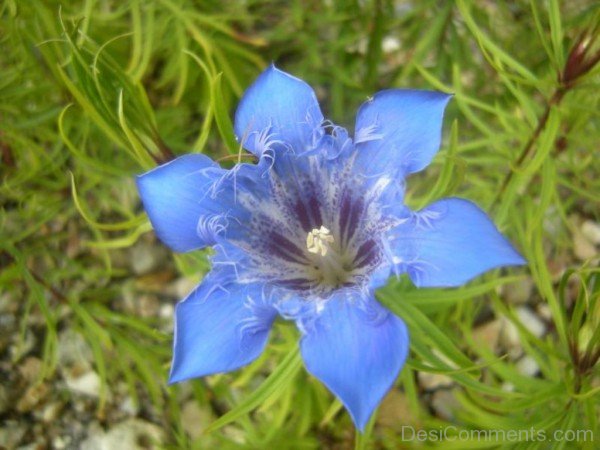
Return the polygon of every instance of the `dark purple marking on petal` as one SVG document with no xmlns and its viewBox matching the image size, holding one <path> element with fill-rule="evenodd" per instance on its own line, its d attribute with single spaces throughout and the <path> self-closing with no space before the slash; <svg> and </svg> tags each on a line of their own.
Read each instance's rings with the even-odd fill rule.
<svg viewBox="0 0 600 450">
<path fill-rule="evenodd" d="M 301 225 L 303 230 L 308 233 L 314 228 L 311 222 L 311 217 L 310 219 L 309 213 L 304 203 L 301 199 L 298 199 L 293 207 L 293 210 Z"/>
<path fill-rule="evenodd" d="M 359 227 L 362 214 L 364 210 L 364 202 L 362 198 L 352 198 L 350 192 L 345 191 L 342 200 L 342 205 L 340 209 L 340 230 L 342 243 L 345 244 L 351 240 L 355 232 Z"/>
<path fill-rule="evenodd" d="M 285 279 L 278 281 L 278 284 L 284 287 L 291 289 L 300 290 L 304 290 L 309 288 L 313 286 L 314 282 L 308 279 L 302 278 L 295 278 L 293 279 Z"/>
<path fill-rule="evenodd" d="M 309 199 L 309 207 L 313 220 L 314 227 L 316 228 L 324 225 L 322 221 L 321 210 L 320 204 L 318 200 L 315 195 L 311 195 Z"/>
<path fill-rule="evenodd" d="M 379 249 L 375 240 L 371 239 L 363 243 L 359 248 L 356 256 L 354 262 L 354 268 L 361 268 L 370 265 L 377 260 L 380 254 Z"/>
<path fill-rule="evenodd" d="M 268 249 L 282 258 L 290 262 L 303 263 L 307 261 L 306 257 L 303 251 L 298 248 L 295 244 L 277 232 L 271 232 L 269 235 Z"/>
<path fill-rule="evenodd" d="M 351 211 L 352 207 L 351 199 L 350 198 L 346 191 L 345 191 L 342 198 L 341 203 L 339 214 L 339 219 L 340 239 L 344 242 L 345 231 L 347 226 Z"/>
</svg>

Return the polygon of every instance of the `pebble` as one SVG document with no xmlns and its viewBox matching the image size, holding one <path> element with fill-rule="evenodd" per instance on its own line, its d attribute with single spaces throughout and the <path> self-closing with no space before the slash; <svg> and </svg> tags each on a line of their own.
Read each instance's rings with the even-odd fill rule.
<svg viewBox="0 0 600 450">
<path fill-rule="evenodd" d="M 410 403 L 406 395 L 401 390 L 393 389 L 385 396 L 379 408 L 379 412 L 376 419 L 378 424 L 386 428 L 391 428 L 400 429 L 403 425 L 418 426 L 419 424 L 418 419 L 412 411 L 410 407 Z"/>
<path fill-rule="evenodd" d="M 593 226 L 589 225 L 585 226 L 588 234 L 584 233 L 584 224 L 581 223 L 578 215 L 571 215 L 569 218 L 573 242 L 573 251 L 575 255 L 579 260 L 583 261 L 594 258 L 598 254 L 593 241 L 594 236 Z M 592 239 L 587 238 L 591 234 Z"/>
<path fill-rule="evenodd" d="M 418 372 L 418 380 L 420 385 L 423 389 L 431 391 L 444 387 L 448 387 L 453 385 L 453 380 L 448 376 L 443 374 L 423 372 Z"/>
<path fill-rule="evenodd" d="M 581 227 L 581 231 L 584 236 L 592 243 L 596 245 L 600 245 L 600 224 L 596 222 L 589 220 L 585 220 Z"/>
<path fill-rule="evenodd" d="M 9 293 L 2 293 L 0 296 L 0 314 L 13 314 L 17 312 L 19 307 L 19 302 Z"/>
<path fill-rule="evenodd" d="M 526 355 L 519 360 L 516 365 L 517 370 L 522 374 L 531 377 L 535 376 L 539 373 L 540 369 L 538 364 L 535 359 L 528 355 Z"/>
<path fill-rule="evenodd" d="M 100 392 L 101 384 L 101 380 L 97 373 L 93 371 L 89 371 L 77 376 L 69 375 L 72 371 L 65 371 L 65 381 L 68 389 L 75 393 L 82 394 L 94 397 L 98 397 Z"/>
<path fill-rule="evenodd" d="M 155 244 L 151 244 L 144 242 L 138 242 L 131 250 L 131 266 L 135 275 L 141 275 L 149 273 L 155 269 L 168 258 L 165 250 L 162 246 Z"/>
<path fill-rule="evenodd" d="M 178 299 L 182 299 L 186 297 L 199 283 L 198 279 L 190 277 L 180 277 L 173 282 L 170 287 L 171 293 Z"/>
<path fill-rule="evenodd" d="M 139 406 L 134 400 L 131 396 L 126 396 L 122 401 L 119 406 L 119 409 L 126 414 L 130 416 L 136 416 L 139 412 Z"/>
<path fill-rule="evenodd" d="M 58 339 L 58 362 L 60 367 L 70 366 L 74 364 L 79 364 L 87 367 L 91 362 L 93 358 L 93 355 L 90 347 L 81 334 L 71 329 L 67 329 L 59 334 Z"/>
<path fill-rule="evenodd" d="M 160 302 L 157 296 L 152 294 L 143 294 L 135 290 L 131 284 L 123 289 L 122 305 L 125 312 L 129 314 L 144 318 L 149 318 L 156 317 L 158 314 L 160 306 Z"/>
<path fill-rule="evenodd" d="M 201 437 L 204 429 L 211 420 L 211 416 L 210 412 L 204 409 L 200 408 L 197 401 L 190 400 L 183 405 L 181 413 L 181 423 L 183 428 L 192 440 L 195 440 Z"/>
<path fill-rule="evenodd" d="M 49 386 L 45 383 L 38 383 L 40 384 L 35 384 L 26 389 L 22 396 L 18 401 L 16 405 L 16 410 L 21 413 L 29 412 L 33 410 L 40 402 L 46 398 L 49 393 Z"/>
<path fill-rule="evenodd" d="M 548 304 L 542 303 L 544 304 L 539 304 L 537 308 L 537 312 L 540 317 L 547 321 L 552 321 L 553 319 L 551 310 Z"/>
<path fill-rule="evenodd" d="M 512 359 L 516 359 L 521 355 L 522 351 L 520 340 L 520 336 L 517 327 L 509 319 L 504 316 L 500 317 L 501 324 L 501 328 L 499 336 L 499 343 L 507 352 Z"/>
<path fill-rule="evenodd" d="M 477 327 L 473 331 L 473 339 L 476 344 L 483 343 L 487 344 L 487 347 L 494 352 L 498 349 L 500 336 L 502 328 L 502 321 L 498 319 L 494 319 Z"/>
<path fill-rule="evenodd" d="M 41 420 L 45 423 L 51 423 L 58 418 L 60 414 L 63 409 L 64 405 L 61 401 L 53 401 L 44 406 L 41 416 Z"/>
<path fill-rule="evenodd" d="M 83 450 L 136 450 L 159 449 L 164 438 L 161 428 L 149 422 L 144 421 L 140 419 L 128 419 L 105 431 L 97 424 L 92 425 L 89 430 L 91 434 L 81 444 L 79 448 Z"/>
<path fill-rule="evenodd" d="M 513 283 L 504 286 L 503 291 L 505 299 L 510 303 L 515 305 L 519 305 L 527 303 L 530 298 L 533 291 L 534 284 L 531 278 L 527 277 L 519 280 Z"/>
<path fill-rule="evenodd" d="M 443 389 L 444 390 L 439 390 L 433 393 L 431 401 L 431 405 L 439 418 L 450 421 L 454 419 L 454 411 L 460 409 L 460 404 L 456 398 L 453 390 L 449 390 Z"/>
<path fill-rule="evenodd" d="M 53 443 L 53 448 L 57 450 L 61 450 L 67 447 L 71 441 L 70 437 L 68 436 L 56 436 L 53 440 L 52 445 Z"/>
<path fill-rule="evenodd" d="M 519 307 L 516 311 L 517 315 L 522 323 L 532 334 L 538 338 L 542 337 L 546 331 L 546 325 L 530 308 L 522 306 L 524 307 Z"/>
<path fill-rule="evenodd" d="M 2 423 L 3 426 L 0 429 L 0 449 L 2 445 L 3 446 L 8 449 L 12 449 L 17 447 L 23 438 L 26 432 L 26 428 L 24 424 L 12 420 L 8 420 Z"/>
<path fill-rule="evenodd" d="M 32 332 L 26 331 L 24 339 L 17 338 L 15 344 L 10 347 L 11 361 L 17 361 L 30 352 L 36 345 L 36 339 Z"/>
<path fill-rule="evenodd" d="M 389 35 L 389 36 L 384 37 L 381 44 L 383 52 L 387 54 L 387 53 L 391 53 L 400 50 L 401 46 L 400 40 L 397 37 Z"/>
<path fill-rule="evenodd" d="M 437 373 L 419 372 L 418 377 L 419 384 L 426 390 L 434 390 L 439 388 L 452 386 L 454 382 L 449 376 L 442 374 Z M 438 350 L 434 348 L 433 353 L 444 363 L 451 368 L 457 369 L 458 368 L 455 363 L 450 360 L 443 354 Z"/>
<path fill-rule="evenodd" d="M 39 358 L 35 357 L 28 357 L 18 366 L 18 371 L 21 377 L 29 384 L 33 383 L 38 379 L 42 366 L 42 362 Z"/>
<path fill-rule="evenodd" d="M 171 303 L 166 303 L 162 305 L 161 306 L 159 310 L 159 317 L 163 319 L 171 321 L 173 319 L 174 315 L 175 308 L 174 307 Z"/>
</svg>

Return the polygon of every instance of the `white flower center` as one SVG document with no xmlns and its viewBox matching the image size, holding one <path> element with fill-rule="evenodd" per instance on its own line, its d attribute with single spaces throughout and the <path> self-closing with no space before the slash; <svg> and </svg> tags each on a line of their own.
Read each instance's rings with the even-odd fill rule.
<svg viewBox="0 0 600 450">
<path fill-rule="evenodd" d="M 320 228 L 316 228 L 307 234 L 306 243 L 307 251 L 315 255 L 311 259 L 311 263 L 307 268 L 308 277 L 316 282 L 320 285 L 324 285 L 332 287 L 337 287 L 347 282 L 352 276 L 351 262 L 348 257 L 342 249 L 338 248 L 336 241 L 328 228 L 322 225 Z"/>
<path fill-rule="evenodd" d="M 334 239 L 329 229 L 322 225 L 319 229 L 314 229 L 307 234 L 306 243 L 307 248 L 310 253 L 319 254 L 320 252 L 321 256 L 326 256 L 330 248 L 330 244 L 334 243 Z"/>
</svg>

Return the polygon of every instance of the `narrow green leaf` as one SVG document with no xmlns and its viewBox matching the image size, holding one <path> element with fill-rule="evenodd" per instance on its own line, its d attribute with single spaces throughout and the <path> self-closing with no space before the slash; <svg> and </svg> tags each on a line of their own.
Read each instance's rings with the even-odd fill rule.
<svg viewBox="0 0 600 450">
<path fill-rule="evenodd" d="M 210 433 L 240 418 L 259 406 L 268 398 L 274 396 L 279 396 L 290 384 L 301 367 L 302 363 L 300 356 L 299 349 L 292 351 L 286 357 L 263 383 L 262 385 L 251 394 L 240 404 L 235 408 L 219 418 L 207 427 L 204 433 Z"/>
</svg>

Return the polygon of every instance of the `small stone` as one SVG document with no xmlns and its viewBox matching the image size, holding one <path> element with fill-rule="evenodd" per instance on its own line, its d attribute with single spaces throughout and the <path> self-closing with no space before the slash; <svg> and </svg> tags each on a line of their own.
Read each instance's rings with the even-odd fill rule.
<svg viewBox="0 0 600 450">
<path fill-rule="evenodd" d="M 543 303 L 537 306 L 537 312 L 539 316 L 543 319 L 547 321 L 552 321 L 553 319 L 551 310 L 548 304 Z"/>
<path fill-rule="evenodd" d="M 24 339 L 17 338 L 15 345 L 10 348 L 11 358 L 13 361 L 17 361 L 27 354 L 35 347 L 36 343 L 36 339 L 32 332 L 26 331 Z"/>
<path fill-rule="evenodd" d="M 486 344 L 489 349 L 495 352 L 498 348 L 500 336 L 502 328 L 502 323 L 500 319 L 495 319 L 494 321 L 488 322 L 477 327 L 473 331 L 473 338 L 476 344 Z"/>
<path fill-rule="evenodd" d="M 19 373 L 24 380 L 29 384 L 33 383 L 37 380 L 41 370 L 42 366 L 42 362 L 39 358 L 35 357 L 28 357 L 19 365 L 18 369 Z"/>
<path fill-rule="evenodd" d="M 170 303 L 166 303 L 162 305 L 161 306 L 159 312 L 159 317 L 166 320 L 172 320 L 174 316 L 174 306 Z"/>
<path fill-rule="evenodd" d="M 379 412 L 377 415 L 377 423 L 386 428 L 392 428 L 399 429 L 401 426 L 406 425 L 418 427 L 419 425 L 418 418 L 412 413 L 409 400 L 405 394 L 397 389 L 393 389 L 385 396 L 379 408 Z"/>
<path fill-rule="evenodd" d="M 119 406 L 119 409 L 129 416 L 137 416 L 137 415 L 139 411 L 139 406 L 134 400 L 131 396 L 126 396 L 123 400 Z"/>
<path fill-rule="evenodd" d="M 579 260 L 584 261 L 594 258 L 598 254 L 593 241 L 589 239 L 583 231 L 583 225 L 579 216 L 574 214 L 569 217 L 569 222 L 571 226 L 573 245 L 573 251 L 575 255 Z M 589 230 L 590 226 L 589 225 L 585 228 Z"/>
<path fill-rule="evenodd" d="M 393 36 L 387 36 L 382 40 L 382 44 L 381 44 L 383 52 L 387 54 L 387 53 L 391 53 L 397 51 L 401 48 L 400 40 L 397 38 Z"/>
<path fill-rule="evenodd" d="M 573 250 L 576 256 L 579 260 L 583 261 L 594 258 L 598 254 L 594 245 L 580 232 L 577 231 L 573 233 Z"/>
<path fill-rule="evenodd" d="M 129 419 L 105 431 L 98 426 L 90 428 L 89 437 L 81 443 L 80 450 L 138 450 L 159 449 L 164 438 L 163 433 L 161 428 L 151 423 L 138 419 Z"/>
<path fill-rule="evenodd" d="M 77 376 L 65 376 L 65 381 L 68 389 L 75 393 L 82 394 L 94 397 L 98 397 L 100 392 L 101 384 L 100 378 L 96 372 L 92 371 L 89 371 Z"/>
<path fill-rule="evenodd" d="M 19 306 L 19 302 L 11 294 L 7 293 L 2 293 L 4 294 L 0 294 L 0 314 L 15 314 L 18 310 Z"/>
<path fill-rule="evenodd" d="M 503 390 L 507 392 L 513 392 L 515 389 L 515 385 L 510 382 L 504 382 L 501 387 L 502 389 Z"/>
<path fill-rule="evenodd" d="M 454 382 L 451 378 L 444 374 L 424 372 L 418 372 L 418 379 L 421 386 L 422 387 L 427 390 L 434 390 L 439 388 L 452 386 Z M 457 365 L 437 349 L 435 347 L 432 351 L 441 361 L 451 368 L 458 369 Z"/>
<path fill-rule="evenodd" d="M 431 391 L 444 387 L 449 387 L 453 385 L 453 380 L 448 376 L 443 374 L 423 372 L 418 372 L 418 380 L 421 387 L 426 390 Z"/>
<path fill-rule="evenodd" d="M 42 412 L 41 418 L 44 423 L 51 423 L 58 418 L 64 406 L 63 402 L 56 401 L 46 404 Z"/>
<path fill-rule="evenodd" d="M 0 414 L 2 414 L 10 409 L 11 405 L 8 393 L 6 388 L 4 385 L 0 385 Z"/>
<path fill-rule="evenodd" d="M 93 358 L 93 355 L 90 347 L 81 334 L 70 328 L 60 333 L 58 339 L 58 359 L 59 367 L 71 366 L 75 364 L 82 365 L 85 367 L 91 367 L 91 362 Z"/>
<path fill-rule="evenodd" d="M 513 359 L 515 359 L 521 355 L 522 351 L 518 329 L 514 323 L 507 318 L 503 316 L 500 320 L 502 325 L 499 337 L 499 342 L 502 347 L 506 350 L 509 356 Z"/>
<path fill-rule="evenodd" d="M 531 297 L 532 292 L 534 284 L 531 278 L 527 277 L 510 284 L 506 285 L 503 290 L 504 296 L 508 302 L 517 305 L 523 304 L 527 302 Z"/>
<path fill-rule="evenodd" d="M 144 318 L 148 318 L 157 317 L 160 306 L 160 303 L 157 297 L 153 295 L 141 295 L 138 299 L 138 313 L 140 317 Z"/>
<path fill-rule="evenodd" d="M 558 283 L 566 271 L 567 267 L 570 264 L 565 256 L 560 256 L 557 258 L 549 259 L 547 262 L 548 269 L 550 273 L 551 281 L 554 283 Z"/>
<path fill-rule="evenodd" d="M 181 277 L 176 280 L 171 284 L 171 288 L 170 290 L 174 296 L 178 299 L 182 299 L 184 298 L 197 287 L 198 283 L 197 279 L 190 277 Z"/>
<path fill-rule="evenodd" d="M 49 392 L 49 386 L 45 383 L 39 383 L 29 387 L 17 402 L 16 407 L 17 411 L 23 413 L 28 412 L 32 410 L 45 399 Z"/>
<path fill-rule="evenodd" d="M 21 442 L 27 431 L 27 429 L 25 425 L 16 421 L 8 420 L 4 422 L 0 428 L 0 448 L 13 449 L 17 447 Z"/>
<path fill-rule="evenodd" d="M 181 423 L 183 428 L 192 440 L 200 438 L 206 425 L 211 421 L 211 414 L 206 410 L 201 408 L 196 401 L 191 400 L 184 403 L 181 413 Z"/>
<path fill-rule="evenodd" d="M 530 356 L 526 355 L 519 360 L 516 365 L 517 370 L 522 374 L 528 376 L 532 377 L 538 374 L 540 370 L 539 366 L 535 359 Z"/>
<path fill-rule="evenodd" d="M 516 311 L 517 315 L 524 326 L 535 336 L 539 338 L 545 334 L 546 328 L 545 324 L 532 310 L 527 307 L 519 307 Z"/>
<path fill-rule="evenodd" d="M 454 419 L 454 412 L 460 408 L 460 405 L 454 394 L 454 390 L 447 390 L 439 390 L 433 393 L 431 401 L 431 405 L 439 418 L 450 421 Z"/>
<path fill-rule="evenodd" d="M 128 284 L 122 291 L 122 298 L 120 305 L 127 314 L 134 315 L 144 318 L 152 318 L 157 316 L 160 308 L 160 301 L 156 295 L 152 294 L 141 293 L 135 290 L 131 284 Z"/>
<path fill-rule="evenodd" d="M 581 227 L 581 231 L 584 236 L 592 243 L 596 245 L 600 245 L 600 223 L 594 222 L 590 220 L 585 220 Z"/>
<path fill-rule="evenodd" d="M 140 242 L 133 247 L 131 251 L 131 264 L 133 271 L 136 275 L 141 275 L 149 273 L 158 267 L 167 257 L 165 250 L 161 247 L 157 245 L 152 245 L 145 242 Z"/>
<path fill-rule="evenodd" d="M 71 438 L 68 436 L 57 436 L 53 439 L 52 443 L 52 447 L 57 450 L 61 450 L 67 447 L 71 441 Z"/>
</svg>

